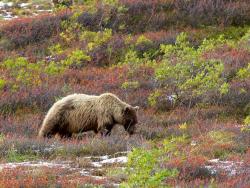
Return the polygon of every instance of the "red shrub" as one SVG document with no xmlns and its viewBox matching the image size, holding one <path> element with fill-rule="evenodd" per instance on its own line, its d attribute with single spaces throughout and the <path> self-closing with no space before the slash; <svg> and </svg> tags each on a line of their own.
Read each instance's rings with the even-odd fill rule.
<svg viewBox="0 0 250 188">
<path fill-rule="evenodd" d="M 223 0 L 192 0 L 188 1 L 184 0 L 156 0 L 152 1 L 142 0 L 120 0 L 120 3 L 124 5 L 129 10 L 124 14 L 120 14 L 115 8 L 111 8 L 108 22 L 103 22 L 103 17 L 107 11 L 102 8 L 104 7 L 98 7 L 98 10 L 96 14 L 84 13 L 79 17 L 79 22 L 92 30 L 99 30 L 104 27 L 108 27 L 115 31 L 119 31 L 127 33 L 141 33 L 147 31 L 158 31 L 163 29 L 167 29 L 171 26 L 189 26 L 198 27 L 202 25 L 221 25 L 225 26 L 236 25 L 242 25 L 249 24 L 250 20 L 250 7 L 247 0 L 241 0 L 239 1 L 235 0 L 231 1 Z M 119 26 L 125 23 L 125 28 L 120 30 Z"/>
<path fill-rule="evenodd" d="M 8 40 L 9 40 L 7 46 L 7 47 L 11 48 L 15 48 L 23 46 L 32 43 L 41 41 L 49 38 L 54 35 L 58 34 L 60 31 L 60 25 L 61 21 L 66 19 L 68 18 L 68 14 L 64 12 L 61 13 L 56 15 L 47 14 L 38 16 L 34 18 L 25 18 L 15 19 L 3 25 L 4 26 L 0 28 L 0 35 Z"/>
</svg>

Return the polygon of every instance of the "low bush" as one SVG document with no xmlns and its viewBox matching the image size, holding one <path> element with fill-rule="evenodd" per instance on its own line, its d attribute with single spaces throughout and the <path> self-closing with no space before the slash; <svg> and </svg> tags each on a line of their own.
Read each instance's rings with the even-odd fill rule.
<svg viewBox="0 0 250 188">
<path fill-rule="evenodd" d="M 54 35 L 60 34 L 59 33 L 61 29 L 61 21 L 62 21 L 68 18 L 68 13 L 62 12 L 62 13 L 55 15 L 44 15 L 34 18 L 23 18 L 15 20 L 12 21 L 0 27 L 0 40 L 2 44 L 1 47 L 7 48 L 8 49 L 12 49 L 25 46 L 31 43 L 42 41 L 51 37 Z"/>
</svg>

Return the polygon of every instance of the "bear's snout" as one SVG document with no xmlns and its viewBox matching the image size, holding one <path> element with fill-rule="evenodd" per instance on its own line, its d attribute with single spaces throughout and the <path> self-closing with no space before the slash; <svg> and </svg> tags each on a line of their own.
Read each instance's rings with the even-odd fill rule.
<svg viewBox="0 0 250 188">
<path fill-rule="evenodd" d="M 134 134 L 134 130 L 128 132 L 130 136 Z"/>
<path fill-rule="evenodd" d="M 132 120 L 125 126 L 125 130 L 130 134 L 128 135 L 133 135 L 136 129 L 136 126 L 135 126 L 137 122 L 136 120 Z"/>
</svg>

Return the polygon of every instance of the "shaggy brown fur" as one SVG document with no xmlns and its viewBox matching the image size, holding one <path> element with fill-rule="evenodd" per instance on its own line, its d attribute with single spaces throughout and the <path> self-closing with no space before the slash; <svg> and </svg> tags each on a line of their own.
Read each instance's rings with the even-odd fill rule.
<svg viewBox="0 0 250 188">
<path fill-rule="evenodd" d="M 119 124 L 123 125 L 125 129 L 129 134 L 133 134 L 135 129 L 135 125 L 137 122 L 137 117 L 136 112 L 139 107 L 134 107 L 122 101 L 116 96 L 110 93 L 104 93 L 103 95 L 97 96 L 81 94 L 75 94 L 67 96 L 56 102 L 51 108 L 48 112 L 44 120 L 41 128 L 39 132 L 39 137 L 49 137 L 53 135 L 58 134 L 62 137 L 71 137 L 73 133 L 78 133 L 87 131 L 92 130 L 97 133 L 106 129 L 107 131 L 106 135 L 110 134 L 112 129 L 115 124 Z"/>
</svg>

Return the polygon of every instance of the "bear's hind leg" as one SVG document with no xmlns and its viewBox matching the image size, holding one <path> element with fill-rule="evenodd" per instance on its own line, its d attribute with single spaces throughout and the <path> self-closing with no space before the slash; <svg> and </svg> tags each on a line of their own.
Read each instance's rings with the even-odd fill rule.
<svg viewBox="0 0 250 188">
<path fill-rule="evenodd" d="M 71 138 L 73 134 L 73 133 L 68 130 L 68 124 L 61 124 L 60 129 L 58 132 L 62 139 L 63 138 Z"/>
<path fill-rule="evenodd" d="M 68 138 L 66 139 L 71 138 L 72 138 L 72 133 L 67 133 L 63 132 L 63 133 L 60 132 L 59 134 L 61 138 Z"/>
</svg>

